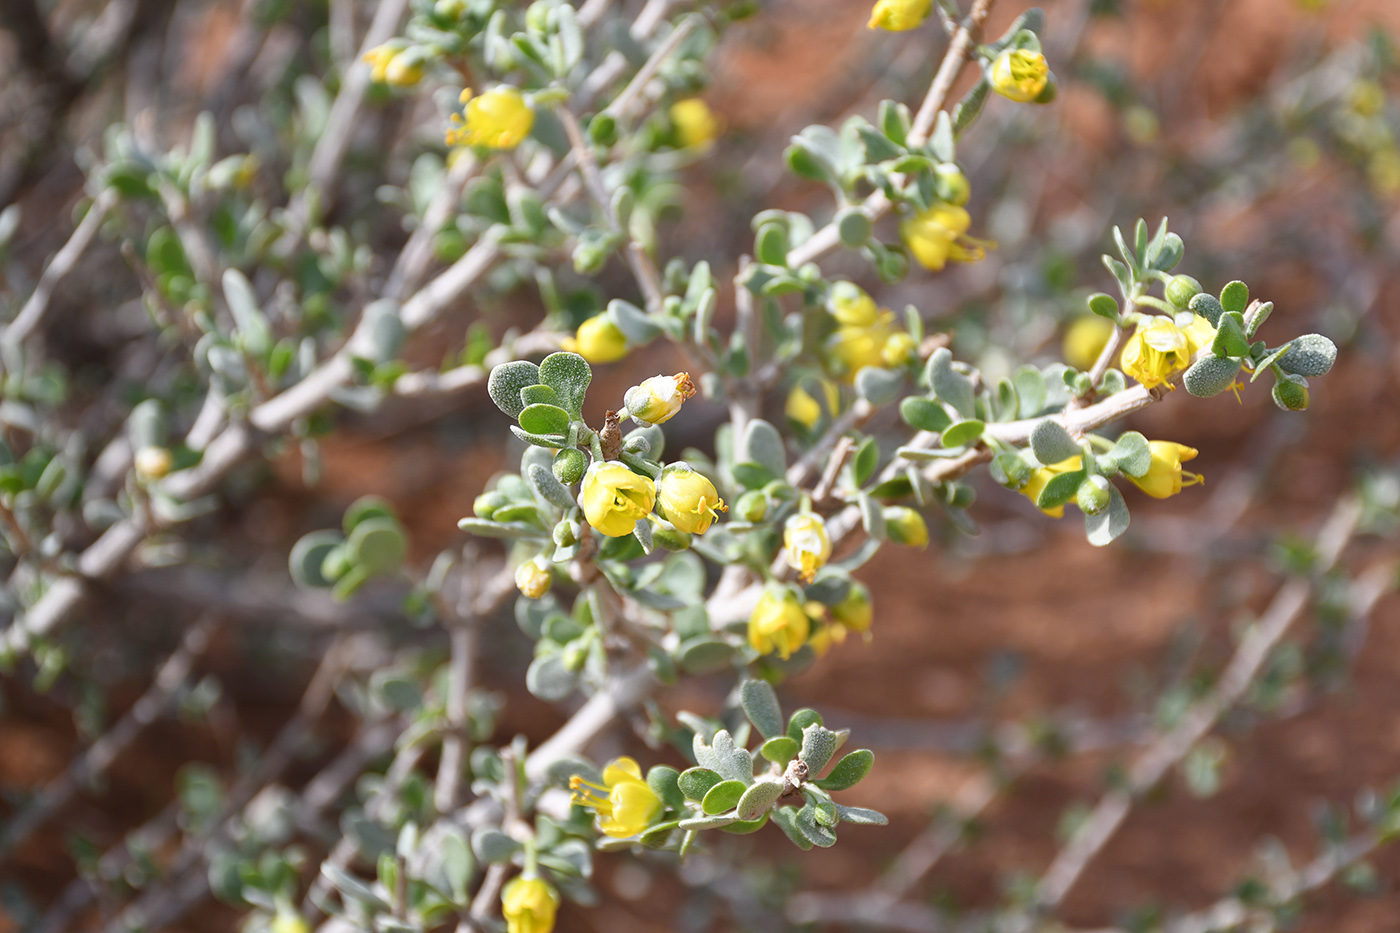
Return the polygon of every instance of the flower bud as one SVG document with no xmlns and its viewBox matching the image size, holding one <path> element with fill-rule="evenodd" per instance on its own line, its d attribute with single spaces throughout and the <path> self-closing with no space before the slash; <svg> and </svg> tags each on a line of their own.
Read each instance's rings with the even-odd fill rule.
<svg viewBox="0 0 1400 933">
<path fill-rule="evenodd" d="M 869 589 L 862 583 L 853 581 L 850 590 L 845 598 L 830 608 L 830 617 L 849 630 L 861 633 L 868 631 L 873 620 L 873 608 Z"/>
<path fill-rule="evenodd" d="M 932 10 L 932 0 L 880 0 L 874 5 L 868 25 L 870 29 L 880 28 L 889 31 L 906 31 L 916 28 L 926 20 Z"/>
<path fill-rule="evenodd" d="M 804 645 L 811 632 L 811 623 L 796 592 L 789 586 L 769 585 L 759 598 L 748 624 L 748 639 L 751 646 L 762 655 L 776 653 L 785 660 Z"/>
<path fill-rule="evenodd" d="M 1273 387 L 1272 396 L 1275 404 L 1283 410 L 1296 411 L 1306 410 L 1310 403 L 1310 398 L 1306 378 L 1287 373 L 1283 378 L 1278 380 Z"/>
<path fill-rule="evenodd" d="M 1204 483 L 1203 476 L 1183 471 L 1181 464 L 1198 456 L 1198 450 L 1174 442 L 1162 441 L 1150 441 L 1149 446 L 1151 457 L 1149 469 L 1143 477 L 1135 477 L 1125 474 L 1129 480 L 1150 496 L 1163 499 L 1180 493 L 1184 487 Z"/>
<path fill-rule="evenodd" d="M 629 389 L 624 396 L 624 405 L 629 416 L 637 423 L 647 425 L 661 424 L 673 417 L 681 408 L 684 402 L 697 393 L 688 373 L 680 373 L 672 376 L 654 376 Z"/>
<path fill-rule="evenodd" d="M 310 925 L 295 909 L 279 907 L 269 926 L 270 933 L 311 933 Z"/>
<path fill-rule="evenodd" d="M 511 85 L 501 85 L 472 98 L 470 90 L 462 92 L 461 101 L 466 105 L 463 118 L 454 118 L 455 126 L 448 131 L 446 141 L 448 145 L 480 146 L 495 149 L 513 149 L 521 143 L 533 128 L 534 112 L 519 90 Z"/>
<path fill-rule="evenodd" d="M 1062 343 L 1062 352 L 1065 362 L 1077 370 L 1086 370 L 1090 369 L 1108 342 L 1114 330 L 1114 324 L 1105 318 L 1091 314 L 1080 316 L 1074 320 L 1066 331 Z"/>
<path fill-rule="evenodd" d="M 560 900 L 558 894 L 548 882 L 540 878 L 519 876 L 506 884 L 501 893 L 502 914 L 507 923 L 507 933 L 552 933 Z"/>
<path fill-rule="evenodd" d="M 564 348 L 578 353 L 591 363 L 605 363 L 618 360 L 626 356 L 628 349 L 626 337 L 605 312 L 585 320 L 579 327 L 575 338 L 564 340 Z"/>
<path fill-rule="evenodd" d="M 1188 310 L 1191 299 L 1203 291 L 1199 281 L 1188 275 L 1176 275 L 1167 284 L 1165 290 L 1165 296 L 1167 300 L 1173 307 L 1183 311 Z"/>
<path fill-rule="evenodd" d="M 498 490 L 489 490 L 477 496 L 473 504 L 473 511 L 476 517 L 490 520 L 495 511 L 509 504 L 509 498 L 502 492 Z"/>
<path fill-rule="evenodd" d="M 814 513 L 802 512 L 789 517 L 785 523 L 784 540 L 787 563 L 799 572 L 803 580 L 810 581 L 831 555 L 832 547 L 823 519 Z"/>
<path fill-rule="evenodd" d="M 680 531 L 693 534 L 703 534 L 718 517 L 718 511 L 727 511 L 712 482 L 706 477 L 682 464 L 671 464 L 663 470 L 656 483 L 658 508 L 662 516 Z"/>
<path fill-rule="evenodd" d="M 737 517 L 746 522 L 754 523 L 760 522 L 766 517 L 769 505 L 767 497 L 759 490 L 751 490 L 742 494 L 736 502 L 735 511 Z"/>
<path fill-rule="evenodd" d="M 1100 475 L 1095 474 L 1088 477 L 1086 481 L 1080 484 L 1076 496 L 1076 504 L 1085 514 L 1096 515 L 1109 505 L 1111 485 L 1107 479 Z"/>
<path fill-rule="evenodd" d="M 566 448 L 558 452 L 552 464 L 552 470 L 556 478 L 566 486 L 570 486 L 579 481 L 582 477 L 587 466 L 588 458 L 584 452 L 576 448 Z"/>
<path fill-rule="evenodd" d="M 990 70 L 989 79 L 993 89 L 1004 97 L 1022 103 L 1036 101 L 1049 83 L 1049 70 L 1044 54 L 1026 49 L 1006 49 L 995 59 Z"/>
<path fill-rule="evenodd" d="M 899 544 L 911 547 L 926 548 L 929 542 L 929 534 L 926 522 L 922 515 L 913 509 L 903 506 L 892 506 L 884 510 L 887 532 L 890 539 Z"/>
<path fill-rule="evenodd" d="M 516 569 L 514 577 L 517 588 L 524 596 L 535 599 L 540 598 L 548 592 L 552 583 L 552 578 L 547 562 L 543 556 L 538 556 L 523 563 Z"/>
<path fill-rule="evenodd" d="M 134 459 L 134 465 L 137 478 L 143 482 L 149 482 L 161 479 L 170 473 L 173 465 L 173 455 L 168 448 L 157 446 L 146 446 L 139 450 Z"/>
<path fill-rule="evenodd" d="M 917 351 L 917 343 L 912 335 L 904 331 L 900 331 L 890 335 L 886 340 L 881 350 L 881 359 L 885 366 L 893 368 L 901 367 L 914 359 Z"/>
<path fill-rule="evenodd" d="M 937 164 L 934 171 L 934 183 L 935 191 L 941 200 L 951 205 L 961 207 L 967 203 L 971 194 L 970 183 L 958 165 L 951 162 Z"/>
<path fill-rule="evenodd" d="M 558 547 L 568 547 L 578 543 L 580 528 L 577 522 L 565 517 L 556 524 L 552 532 L 552 539 Z"/>
<path fill-rule="evenodd" d="M 936 204 L 927 210 L 920 211 L 905 219 L 900 225 L 900 235 L 908 250 L 921 265 L 933 271 L 941 271 L 949 260 L 960 262 L 973 262 L 984 258 L 988 243 L 964 236 L 972 220 L 965 208 L 948 204 Z"/>
<path fill-rule="evenodd" d="M 650 478 L 634 472 L 624 465 L 615 461 L 594 462 L 582 479 L 580 501 L 587 521 L 597 532 L 610 537 L 621 537 L 632 532 L 636 523 L 650 513 L 655 503 L 656 493 L 655 485 Z"/>
<path fill-rule="evenodd" d="M 384 81 L 392 86 L 405 88 L 414 86 L 423 78 L 426 60 L 422 51 L 415 47 L 396 53 L 389 62 L 385 70 Z"/>
<path fill-rule="evenodd" d="M 683 148 L 701 147 L 707 146 L 715 140 L 720 132 L 720 123 L 703 99 L 697 98 L 688 98 L 676 102 L 670 107 L 668 112 L 676 131 L 676 139 Z"/>
</svg>

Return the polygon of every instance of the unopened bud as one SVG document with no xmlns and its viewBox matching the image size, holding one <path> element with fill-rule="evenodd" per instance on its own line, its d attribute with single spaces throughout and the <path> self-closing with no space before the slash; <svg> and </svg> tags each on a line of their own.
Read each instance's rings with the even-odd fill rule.
<svg viewBox="0 0 1400 933">
<path fill-rule="evenodd" d="M 1275 383 L 1272 392 L 1273 401 L 1283 410 L 1298 411 L 1306 410 L 1310 403 L 1310 398 L 1306 378 L 1299 376 L 1287 374 Z"/>
<path fill-rule="evenodd" d="M 480 518 L 489 520 L 496 511 L 508 504 L 509 500 L 505 494 L 497 490 L 491 490 L 481 494 L 474 499 L 473 510 L 475 515 Z"/>
<path fill-rule="evenodd" d="M 1183 311 L 1189 308 L 1191 299 L 1202 292 L 1202 287 L 1198 280 L 1186 275 L 1176 275 L 1167 283 L 1165 290 L 1165 295 L 1168 302 L 1175 308 Z"/>
<path fill-rule="evenodd" d="M 571 486 L 582 478 L 587 465 L 587 457 L 582 451 L 575 448 L 568 448 L 559 451 L 553 462 L 552 467 L 555 478 L 566 486 Z"/>
<path fill-rule="evenodd" d="M 740 496 L 735 505 L 735 513 L 742 521 L 753 523 L 762 521 L 766 516 L 768 509 L 768 499 L 761 491 L 751 490 Z"/>
<path fill-rule="evenodd" d="M 1079 486 L 1076 497 L 1076 503 L 1085 514 L 1092 515 L 1100 513 L 1109 505 L 1111 484 L 1105 477 L 1098 475 L 1091 475 Z"/>
</svg>

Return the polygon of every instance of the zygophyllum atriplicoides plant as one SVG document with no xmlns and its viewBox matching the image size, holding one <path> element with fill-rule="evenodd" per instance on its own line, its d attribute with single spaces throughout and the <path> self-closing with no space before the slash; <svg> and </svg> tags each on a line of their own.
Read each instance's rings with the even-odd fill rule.
<svg viewBox="0 0 1400 933">
<path fill-rule="evenodd" d="M 471 0 L 421 5 L 407 34 L 368 53 L 376 81 L 412 88 L 445 62 L 486 78 L 476 88 L 451 87 L 448 171 L 485 170 L 465 200 L 472 209 L 437 234 L 435 247 L 458 263 L 512 255 L 550 313 L 531 341 L 468 347 L 463 370 L 492 362 L 486 387 L 525 449 L 518 470 L 497 476 L 459 527 L 506 543 L 519 625 L 535 644 L 526 686 L 547 702 L 588 694 L 581 716 L 607 716 L 681 677 L 730 673 L 738 685 L 720 719 L 650 710 L 650 736 L 695 762 L 685 771 L 623 755 L 600 768 L 569 753 L 537 767 L 523 747 L 474 749 L 470 855 L 458 826 L 443 884 L 461 890 L 479 862 L 521 871 L 503 886 L 499 907 L 513 932 L 551 929 L 561 894 L 580 894 L 591 863 L 578 839 L 688 851 L 701 831 L 750 832 L 774 821 L 799 848 L 833 845 L 841 823 L 884 823 L 879 812 L 835 802 L 871 769 L 870 751 L 837 755 L 846 738 L 810 709 L 783 718 L 771 686 L 873 626 L 872 594 L 852 574 L 886 542 L 919 549 L 931 543 L 929 521 L 974 533 L 972 471 L 979 468 L 1053 517 L 1078 507 L 1090 542 L 1105 546 L 1128 529 L 1127 486 L 1163 499 L 1200 483 L 1189 438 L 1150 440 L 1138 432 L 1108 433 L 1113 424 L 1154 402 L 1237 391 L 1267 372 L 1281 408 L 1306 409 L 1310 379 L 1329 370 L 1336 350 L 1324 336 L 1257 340 L 1271 308 L 1231 281 L 1215 297 L 1177 269 L 1185 250 L 1177 234 L 1141 221 L 1104 261 L 1120 295 L 1094 294 L 1071 335 L 1074 360 L 982 370 L 953 358 L 950 335 L 928 332 L 920 308 L 886 309 L 868 288 L 825 272 L 820 261 L 843 248 L 869 263 L 872 281 L 892 282 L 982 260 L 997 244 L 973 233 L 972 188 L 957 148 L 992 96 L 1030 106 L 1053 102 L 1057 87 L 1038 38 L 1043 16 L 1030 10 L 994 43 L 974 41 L 989 4 L 980 0 L 963 23 L 950 0 L 879 0 L 870 27 L 909 30 L 937 15 L 952 36 L 944 71 L 918 109 L 886 99 L 875 117 L 803 129 L 785 153 L 794 175 L 827 186 L 834 200 L 825 223 L 801 213 L 766 209 L 753 218 L 754 244 L 737 260 L 732 292 L 713 275 L 733 259 L 657 262 L 656 224 L 675 167 L 704 153 L 722 125 L 694 95 L 717 13 L 679 15 L 647 56 L 630 46 L 598 67 L 637 67 L 637 77 L 609 101 L 594 98 L 607 83 L 579 77 L 590 44 L 574 7 L 546 0 L 518 12 Z M 371 577 L 400 574 L 406 550 L 402 526 L 382 502 L 360 501 L 345 516 L 344 530 L 306 537 L 291 558 L 298 580 L 348 596 Z M 640 374 L 600 422 L 583 416 L 594 367 L 623 361 L 654 341 L 670 342 L 687 361 L 685 373 Z M 398 378 L 394 314 L 352 346 L 361 390 L 381 392 Z M 665 425 L 693 413 L 697 395 L 729 410 L 709 449 L 669 452 Z M 635 278 L 636 295 L 569 308 L 559 283 L 593 276 L 616 258 Z M 981 75 L 961 102 L 946 100 L 954 77 L 970 63 Z M 664 117 L 640 121 L 632 105 L 652 94 L 667 104 Z M 628 42 L 648 40 L 659 23 L 637 20 Z M 572 807 L 549 795 L 570 788 Z"/>
</svg>

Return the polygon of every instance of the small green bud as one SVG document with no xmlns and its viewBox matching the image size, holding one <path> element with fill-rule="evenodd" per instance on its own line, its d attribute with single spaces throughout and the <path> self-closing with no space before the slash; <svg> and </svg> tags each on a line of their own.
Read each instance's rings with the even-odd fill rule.
<svg viewBox="0 0 1400 933">
<path fill-rule="evenodd" d="M 973 487 L 966 483 L 955 482 L 945 484 L 944 491 L 945 500 L 952 508 L 966 509 L 974 503 L 976 498 L 976 493 Z"/>
<path fill-rule="evenodd" d="M 1190 276 L 1184 275 L 1176 275 L 1167 283 L 1165 290 L 1165 296 L 1168 302 L 1175 308 L 1183 311 L 1188 309 L 1192 298 L 1201 293 L 1203 289 L 1199 281 Z"/>
<path fill-rule="evenodd" d="M 553 462 L 552 467 L 555 478 L 566 486 L 570 486 L 579 481 L 583 475 L 587 466 L 588 457 L 582 451 L 576 448 L 568 448 L 559 451 Z"/>
<path fill-rule="evenodd" d="M 768 509 L 768 500 L 762 491 L 752 490 L 740 495 L 735 506 L 735 513 L 737 517 L 746 522 L 754 523 L 762 521 L 766 516 Z"/>
<path fill-rule="evenodd" d="M 592 118 L 588 126 L 588 132 L 593 142 L 603 146 L 611 146 L 617 141 L 617 126 L 615 118 L 605 113 L 600 113 Z"/>
<path fill-rule="evenodd" d="M 509 500 L 507 496 L 498 490 L 490 490 L 479 495 L 474 501 L 473 510 L 476 517 L 489 520 L 496 511 L 508 504 Z"/>
<path fill-rule="evenodd" d="M 1272 391 L 1272 396 L 1275 404 L 1283 410 L 1298 411 L 1306 410 L 1309 406 L 1310 400 L 1307 382 L 1304 377 L 1287 374 L 1276 382 Z"/>
<path fill-rule="evenodd" d="M 912 547 L 925 548 L 929 541 L 929 532 L 924 518 L 917 511 L 905 506 L 892 506 L 884 509 L 887 531 L 890 539 L 899 544 Z"/>
<path fill-rule="evenodd" d="M 956 164 L 950 162 L 939 164 L 934 171 L 934 188 L 940 199 L 951 205 L 958 206 L 965 205 L 970 198 L 971 192 L 970 183 L 960 168 Z"/>
<path fill-rule="evenodd" d="M 1101 512 L 1109 505 L 1111 485 L 1107 479 L 1100 475 L 1091 475 L 1078 488 L 1076 496 L 1076 504 L 1085 514 L 1095 515 Z"/>
<path fill-rule="evenodd" d="M 575 672 L 581 670 L 586 662 L 588 653 L 588 640 L 584 638 L 577 638 L 565 645 L 562 654 L 562 660 L 566 669 Z"/>
<path fill-rule="evenodd" d="M 555 544 L 561 547 L 569 547 L 577 542 L 580 529 L 577 523 L 565 517 L 554 527 L 552 536 Z"/>
<path fill-rule="evenodd" d="M 857 248 L 865 244 L 873 233 L 873 225 L 870 219 L 864 212 L 857 208 L 846 208 L 837 213 L 835 222 L 841 242 L 846 246 L 852 248 Z"/>
</svg>

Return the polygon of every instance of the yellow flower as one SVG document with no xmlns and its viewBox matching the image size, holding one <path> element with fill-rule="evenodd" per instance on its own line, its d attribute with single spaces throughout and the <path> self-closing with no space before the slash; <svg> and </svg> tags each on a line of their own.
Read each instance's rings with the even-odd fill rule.
<svg viewBox="0 0 1400 933">
<path fill-rule="evenodd" d="M 1062 351 L 1065 362 L 1076 369 L 1086 371 L 1090 369 L 1107 343 L 1114 329 L 1113 322 L 1093 314 L 1078 317 L 1069 325 L 1062 342 Z"/>
<path fill-rule="evenodd" d="M 810 431 L 823 416 L 822 404 L 799 383 L 794 385 L 788 395 L 785 405 L 785 415 Z M 818 384 L 825 401 L 827 413 L 835 415 L 839 410 L 839 391 L 836 384 L 826 379 L 819 379 Z"/>
<path fill-rule="evenodd" d="M 810 581 L 831 555 L 832 547 L 823 519 L 814 513 L 804 512 L 790 516 L 785 523 L 784 540 L 786 559 L 789 565 L 800 572 L 802 579 Z"/>
<path fill-rule="evenodd" d="M 627 838 L 638 834 L 654 821 L 665 809 L 660 799 L 644 780 L 638 763 L 630 757 L 620 757 L 609 763 L 604 770 L 604 785 L 593 784 L 577 774 L 570 778 L 570 787 L 575 793 L 573 802 L 596 812 L 599 818 L 599 827 L 604 834 L 614 838 Z"/>
<path fill-rule="evenodd" d="M 1180 493 L 1184 487 L 1204 483 L 1204 478 L 1197 474 L 1183 472 L 1181 463 L 1195 458 L 1198 454 L 1197 450 L 1177 443 L 1165 441 L 1151 441 L 1148 446 L 1151 453 L 1151 462 L 1147 474 L 1140 478 L 1125 474 L 1129 480 L 1150 496 L 1163 499 Z"/>
<path fill-rule="evenodd" d="M 311 933 L 310 924 L 292 907 L 279 907 L 269 926 L 270 933 Z"/>
<path fill-rule="evenodd" d="M 889 31 L 904 31 L 916 28 L 923 23 L 930 13 L 932 6 L 932 0 L 879 0 L 873 7 L 868 29 L 880 28 Z"/>
<path fill-rule="evenodd" d="M 654 376 L 629 389 L 623 398 L 627 414 L 637 423 L 652 425 L 664 423 L 678 412 L 684 402 L 697 393 L 688 373 L 681 373 L 671 376 Z"/>
<path fill-rule="evenodd" d="M 760 596 L 748 623 L 748 639 L 751 646 L 762 655 L 775 653 L 786 660 L 807 641 L 811 630 L 811 623 L 796 592 L 788 586 L 769 586 Z"/>
<path fill-rule="evenodd" d="M 881 351 L 881 357 L 885 366 L 897 368 L 904 365 L 914 358 L 917 351 L 917 344 L 912 335 L 902 330 L 889 336 L 885 341 Z"/>
<path fill-rule="evenodd" d="M 676 129 L 677 139 L 684 148 L 707 146 L 717 138 L 721 129 L 720 123 L 703 99 L 697 98 L 688 98 L 675 102 L 669 109 L 669 116 Z"/>
<path fill-rule="evenodd" d="M 507 922 L 509 933 L 552 933 L 560 899 L 558 894 L 549 883 L 539 878 L 518 876 L 506 885 L 501 894 L 503 915 Z"/>
<path fill-rule="evenodd" d="M 929 534 L 926 522 L 922 515 L 916 511 L 905 506 L 894 506 L 884 510 L 889 538 L 899 544 L 922 549 L 928 546 Z"/>
<path fill-rule="evenodd" d="M 377 83 L 386 83 L 389 66 L 396 54 L 405 48 L 405 44 L 400 41 L 382 44 L 370 50 L 363 55 L 362 59 L 371 66 L 371 80 Z"/>
<path fill-rule="evenodd" d="M 1191 340 L 1187 333 L 1166 318 L 1154 318 L 1151 323 L 1139 326 L 1125 344 L 1120 359 L 1121 370 L 1148 388 L 1153 388 L 1189 366 L 1192 355 Z"/>
<path fill-rule="evenodd" d="M 849 282 L 842 281 L 833 286 L 831 293 L 831 313 L 840 325 L 848 327 L 869 327 L 874 325 L 880 320 L 880 312 L 874 299 L 863 290 Z"/>
<path fill-rule="evenodd" d="M 1188 349 L 1193 356 L 1205 349 L 1210 348 L 1216 337 L 1217 329 L 1211 325 L 1208 319 L 1200 315 L 1193 315 L 1191 324 L 1182 329 L 1182 333 L 1186 336 Z"/>
<path fill-rule="evenodd" d="M 840 283 L 832 290 L 831 311 L 839 326 L 826 342 L 828 358 L 839 375 L 850 381 L 860 369 L 869 366 L 897 366 L 907 362 L 916 349 L 912 336 L 897 328 L 893 312 L 878 307 L 873 299 L 861 289 L 848 283 Z"/>
<path fill-rule="evenodd" d="M 671 464 L 664 469 L 657 482 L 657 503 L 662 516 L 680 531 L 695 534 L 703 534 L 718 517 L 717 511 L 728 510 L 709 479 L 681 464 Z"/>
<path fill-rule="evenodd" d="M 534 123 L 534 112 L 519 90 L 509 85 L 502 85 L 487 91 L 480 96 L 472 97 L 470 90 L 463 90 L 460 99 L 466 105 L 464 118 L 453 115 L 454 127 L 448 130 L 446 141 L 449 145 L 480 146 L 497 149 L 511 149 L 519 145 L 529 133 Z"/>
<path fill-rule="evenodd" d="M 841 625 L 827 622 L 822 622 L 816 626 L 807 643 L 818 657 L 824 657 L 834 645 L 844 643 L 849 631 Z"/>
<path fill-rule="evenodd" d="M 1023 103 L 1035 100 L 1045 88 L 1049 78 L 1049 69 L 1043 54 L 1026 49 L 1005 49 L 997 58 L 991 68 L 990 81 L 993 89 L 1003 96 L 1014 101 Z"/>
<path fill-rule="evenodd" d="M 860 369 L 870 366 L 878 367 L 884 364 L 884 349 L 892 334 L 893 314 L 884 311 L 879 322 L 871 326 L 840 326 L 828 339 L 826 347 L 829 358 L 837 371 L 849 382 Z"/>
<path fill-rule="evenodd" d="M 519 591 L 528 598 L 539 598 L 549 591 L 552 583 L 552 578 L 547 562 L 543 556 L 538 556 L 521 564 L 516 570 L 514 576 L 515 583 Z"/>
<path fill-rule="evenodd" d="M 873 609 L 870 591 L 864 584 L 853 581 L 849 593 L 843 600 L 831 607 L 830 612 L 832 618 L 846 628 L 854 632 L 865 633 L 870 629 L 873 619 Z"/>
<path fill-rule="evenodd" d="M 385 82 L 396 87 L 411 87 L 417 84 L 423 77 L 426 61 L 421 51 L 414 49 L 400 52 L 390 60 L 385 71 Z"/>
<path fill-rule="evenodd" d="M 1036 503 L 1041 492 L 1049 481 L 1058 474 L 1077 471 L 1082 468 L 1082 458 L 1077 455 L 1054 464 L 1037 468 L 1026 483 L 1019 491 L 1028 497 L 1032 504 Z M 1064 506 L 1060 505 L 1053 508 L 1041 510 L 1046 514 L 1056 518 L 1063 518 Z"/>
<path fill-rule="evenodd" d="M 575 338 L 567 338 L 562 341 L 564 349 L 578 353 L 591 363 L 605 363 L 619 360 L 626 356 L 628 349 L 626 338 L 606 313 L 601 313 L 584 321 L 578 328 Z"/>
<path fill-rule="evenodd" d="M 618 537 L 631 533 L 636 523 L 650 513 L 655 502 L 656 490 L 653 481 L 648 477 L 638 474 L 616 461 L 594 462 L 585 474 L 582 481 L 580 500 L 586 519 L 591 526 L 605 536 Z"/>
<path fill-rule="evenodd" d="M 972 262 L 984 258 L 986 248 L 995 244 L 964 236 L 970 224 L 970 216 L 964 208 L 940 203 L 927 210 L 919 212 L 901 222 L 900 233 L 904 243 L 920 264 L 931 270 L 937 271 L 943 269 L 947 261 Z"/>
</svg>

